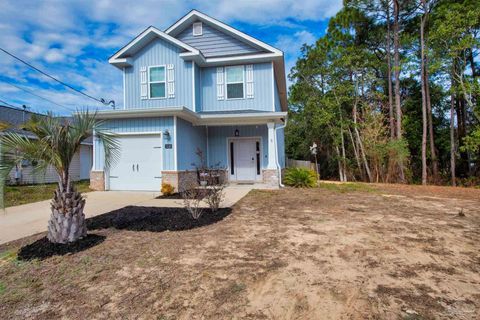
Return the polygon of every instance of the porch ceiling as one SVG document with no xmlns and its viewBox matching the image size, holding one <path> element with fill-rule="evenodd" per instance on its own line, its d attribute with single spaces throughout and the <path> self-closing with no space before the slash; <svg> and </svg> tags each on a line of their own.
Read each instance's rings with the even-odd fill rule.
<svg viewBox="0 0 480 320">
<path fill-rule="evenodd" d="M 246 125 L 250 125 L 265 124 L 269 122 L 279 123 L 283 123 L 287 116 L 287 112 L 261 112 L 252 110 L 234 111 L 214 113 L 196 113 L 184 107 L 171 107 L 167 108 L 156 108 L 140 109 L 118 110 L 97 111 L 96 118 L 101 119 L 138 118 L 152 117 L 159 116 L 177 116 L 192 123 L 194 126 L 201 126 Z"/>
</svg>

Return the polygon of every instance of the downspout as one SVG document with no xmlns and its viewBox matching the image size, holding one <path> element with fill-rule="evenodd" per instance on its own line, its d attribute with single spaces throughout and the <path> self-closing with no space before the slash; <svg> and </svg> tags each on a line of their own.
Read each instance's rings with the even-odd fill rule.
<svg viewBox="0 0 480 320">
<path fill-rule="evenodd" d="M 279 182 L 279 186 L 283 188 L 284 187 L 285 187 L 282 183 L 282 178 L 281 167 L 279 163 L 278 157 L 278 153 L 277 134 L 277 130 L 286 128 L 287 123 L 288 119 L 286 116 L 284 124 L 280 126 L 275 128 L 275 134 L 274 139 L 275 149 L 277 153 L 276 158 L 275 156 Z"/>
</svg>

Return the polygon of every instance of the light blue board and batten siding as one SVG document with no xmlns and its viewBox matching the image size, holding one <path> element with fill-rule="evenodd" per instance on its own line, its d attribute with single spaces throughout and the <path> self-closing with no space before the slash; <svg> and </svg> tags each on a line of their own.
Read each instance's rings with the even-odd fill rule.
<svg viewBox="0 0 480 320">
<path fill-rule="evenodd" d="M 177 117 L 177 144 L 178 152 L 177 156 L 178 166 L 178 170 L 193 170 L 201 165 L 201 161 L 199 157 L 196 153 L 197 150 L 201 150 L 206 165 L 206 160 L 207 156 L 206 151 L 207 147 L 206 130 L 205 126 L 194 126 L 190 123 Z"/>
<path fill-rule="evenodd" d="M 200 50 L 205 57 L 213 57 L 233 55 L 252 54 L 264 52 L 263 51 L 225 33 L 203 22 L 203 33 L 199 36 L 193 36 L 192 24 L 189 26 L 176 37 L 183 42 L 188 44 L 195 48 Z"/>
<path fill-rule="evenodd" d="M 115 133 L 156 133 L 165 132 L 166 129 L 170 132 L 170 136 L 162 135 L 163 143 L 162 142 L 163 153 L 163 170 L 175 170 L 174 157 L 174 151 L 173 147 L 174 143 L 174 121 L 173 117 L 156 117 L 154 118 L 143 118 L 125 119 L 107 120 L 102 124 L 102 128 L 107 131 Z M 102 144 L 95 141 L 94 145 L 95 151 L 95 170 L 103 171 L 104 163 L 104 153 Z M 165 144 L 172 144 L 172 149 L 167 149 L 165 148 Z"/>
<path fill-rule="evenodd" d="M 281 105 L 279 93 L 278 88 L 276 81 L 274 81 L 274 99 L 275 111 L 277 112 L 281 112 Z"/>
<path fill-rule="evenodd" d="M 201 87 L 201 106 L 196 110 L 205 112 L 220 111 L 245 110 L 274 111 L 273 91 L 274 86 L 273 83 L 272 63 L 260 63 L 253 65 L 254 98 L 236 99 L 230 99 L 217 100 L 217 67 L 201 68 L 201 77 L 200 81 Z M 246 89 L 244 85 L 244 92 L 246 97 Z"/>
<path fill-rule="evenodd" d="M 132 57 L 134 66 L 125 68 L 125 109 L 146 108 L 155 108 L 179 106 L 184 106 L 193 110 L 193 84 L 192 77 L 193 67 L 191 61 L 186 61 L 178 56 L 183 51 L 176 46 L 159 38 L 155 38 Z M 140 90 L 140 71 L 142 67 L 146 67 L 160 65 L 165 65 L 169 64 L 174 64 L 175 98 L 145 99 L 141 99 Z"/>
</svg>

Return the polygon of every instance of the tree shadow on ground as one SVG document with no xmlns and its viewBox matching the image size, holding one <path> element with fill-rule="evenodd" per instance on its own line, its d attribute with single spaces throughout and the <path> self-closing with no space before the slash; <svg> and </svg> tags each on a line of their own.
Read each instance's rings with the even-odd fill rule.
<svg viewBox="0 0 480 320">
<path fill-rule="evenodd" d="M 197 220 L 193 219 L 185 208 L 155 207 L 129 206 L 101 215 L 87 219 L 87 229 L 92 230 L 105 229 L 109 228 L 122 229 L 134 231 L 148 231 L 152 232 L 175 231 L 187 230 L 205 226 L 215 223 L 222 220 L 232 212 L 231 208 L 221 208 L 217 212 L 213 212 L 209 209 L 205 209 L 201 217 Z"/>
<path fill-rule="evenodd" d="M 104 236 L 93 234 L 89 234 L 84 238 L 73 243 L 63 244 L 58 244 L 52 243 L 45 237 L 42 238 L 30 244 L 23 246 L 18 252 L 17 256 L 19 260 L 26 261 L 37 259 L 42 260 L 57 255 L 63 255 L 77 253 L 95 246 L 103 242 L 106 237 Z"/>
</svg>

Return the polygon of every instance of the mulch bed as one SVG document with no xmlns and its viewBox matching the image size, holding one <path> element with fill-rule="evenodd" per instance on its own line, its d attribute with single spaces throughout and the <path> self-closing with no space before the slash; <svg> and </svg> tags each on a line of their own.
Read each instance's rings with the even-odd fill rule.
<svg viewBox="0 0 480 320">
<path fill-rule="evenodd" d="M 87 228 L 90 230 L 104 229 L 108 228 L 125 229 L 135 231 L 146 231 L 157 232 L 187 230 L 212 224 L 222 220 L 231 213 L 231 208 L 221 208 L 217 212 L 213 212 L 209 209 L 205 209 L 201 217 L 196 220 L 192 218 L 186 209 L 182 208 L 149 207 L 133 206 L 127 206 L 127 207 L 94 217 L 87 219 Z"/>
<path fill-rule="evenodd" d="M 87 227 L 89 231 L 112 228 L 120 230 L 143 231 L 158 232 L 187 230 L 210 225 L 222 220 L 232 212 L 231 208 L 223 208 L 214 213 L 209 209 L 205 209 L 201 217 L 196 220 L 192 218 L 186 209 L 181 208 L 148 207 L 132 206 L 127 207 L 94 217 L 87 219 Z M 74 243 L 62 244 L 55 244 L 50 242 L 45 236 L 29 244 L 22 246 L 18 252 L 18 258 L 25 261 L 35 259 L 43 260 L 56 255 L 64 255 L 77 253 L 95 246 L 103 242 L 106 238 L 106 236 L 89 233 L 86 237 Z"/>
<path fill-rule="evenodd" d="M 90 248 L 99 244 L 105 240 L 105 236 L 98 235 L 94 234 L 88 234 L 86 237 L 80 240 L 73 243 L 62 244 L 58 244 L 52 243 L 45 237 L 38 240 L 21 248 L 18 253 L 18 260 L 27 260 L 38 259 L 42 260 L 55 255 L 63 255 L 76 253 Z"/>
<path fill-rule="evenodd" d="M 180 193 L 174 193 L 170 195 L 163 195 L 163 194 L 156 197 L 155 199 L 181 199 L 179 200 L 183 199 Z"/>
</svg>

